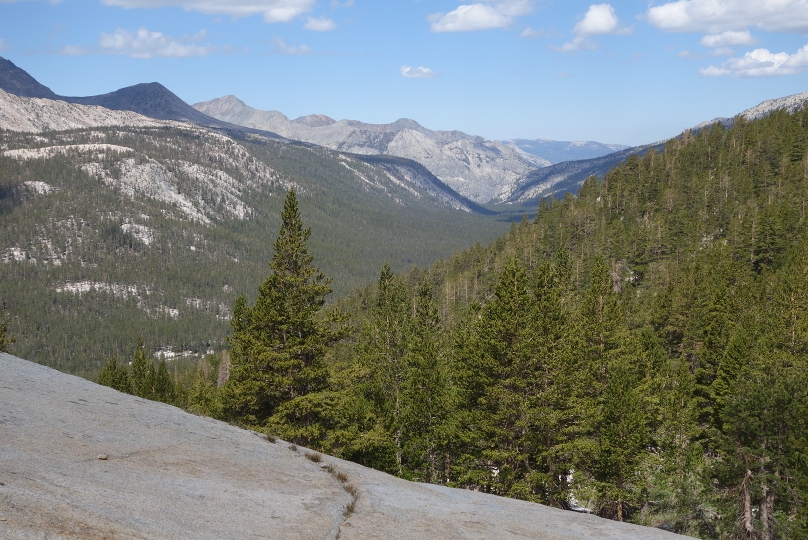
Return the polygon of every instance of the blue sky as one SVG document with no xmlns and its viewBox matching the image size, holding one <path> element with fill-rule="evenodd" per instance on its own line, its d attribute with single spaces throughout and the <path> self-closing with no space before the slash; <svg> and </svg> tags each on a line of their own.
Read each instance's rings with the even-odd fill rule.
<svg viewBox="0 0 808 540">
<path fill-rule="evenodd" d="M 670 138 L 688 127 L 717 116 L 730 116 L 767 99 L 808 91 L 808 0 L 629 0 L 606 3 L 536 0 L 223 0 L 0 0 L 0 55 L 10 59 L 60 95 L 93 95 L 142 82 L 159 81 L 190 104 L 233 93 L 254 108 L 279 110 L 291 118 L 313 113 L 378 123 L 409 117 L 432 129 L 457 129 L 491 139 L 543 138 L 637 144 Z"/>
</svg>

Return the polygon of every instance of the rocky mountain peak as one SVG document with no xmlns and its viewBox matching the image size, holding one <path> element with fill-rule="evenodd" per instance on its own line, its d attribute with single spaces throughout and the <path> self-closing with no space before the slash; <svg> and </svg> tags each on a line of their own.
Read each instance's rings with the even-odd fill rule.
<svg viewBox="0 0 808 540">
<path fill-rule="evenodd" d="M 0 89 L 12 94 L 22 97 L 44 98 L 51 99 L 59 99 L 59 97 L 49 88 L 40 83 L 25 71 L 17 66 L 12 62 L 0 56 Z"/>
<path fill-rule="evenodd" d="M 294 123 L 303 125 L 315 128 L 320 127 L 324 127 L 332 125 L 337 121 L 325 115 L 319 114 L 312 114 L 306 116 L 300 117 L 294 120 Z"/>
</svg>

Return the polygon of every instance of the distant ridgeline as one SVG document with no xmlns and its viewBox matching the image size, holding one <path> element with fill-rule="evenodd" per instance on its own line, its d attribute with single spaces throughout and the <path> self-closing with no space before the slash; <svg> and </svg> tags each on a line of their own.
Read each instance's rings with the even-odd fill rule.
<svg viewBox="0 0 808 540">
<path fill-rule="evenodd" d="M 223 346 L 233 304 L 239 293 L 253 294 L 266 273 L 282 198 L 289 186 L 298 186 L 304 216 L 314 229 L 311 245 L 318 262 L 332 277 L 336 297 L 375 280 L 377 268 L 386 260 L 399 271 L 426 266 L 449 253 L 503 233 L 508 227 L 494 218 L 453 209 L 452 204 L 406 182 L 398 168 L 385 169 L 327 149 L 278 142 L 251 135 L 234 134 L 232 138 L 193 125 L 171 124 L 163 126 L 95 128 L 28 134 L 0 131 L 0 312 L 6 316 L 9 336 L 15 337 L 14 354 L 69 372 L 94 378 L 106 358 L 129 356 L 138 334 L 143 334 L 146 349 L 197 353 Z"/>
<path fill-rule="evenodd" d="M 201 363 L 195 398 L 206 412 L 411 479 L 463 487 L 580 510 L 705 538 L 808 538 L 808 175 L 808 111 L 777 112 L 753 123 L 739 118 L 729 130 L 720 124 L 669 142 L 663 151 L 630 158 L 601 179 L 589 179 L 576 197 L 543 201 L 534 223 L 524 221 L 490 246 L 470 248 L 425 270 L 397 276 L 384 267 L 376 286 L 352 293 L 338 305 L 352 313 L 356 332 L 326 352 L 327 373 L 314 355 L 299 367 L 318 366 L 316 384 L 297 375 L 295 392 L 283 394 L 284 375 L 265 359 L 289 359 L 281 349 L 256 358 L 254 369 L 275 372 L 272 399 L 259 409 L 244 382 L 247 356 L 235 360 L 240 376 L 217 389 L 217 366 Z M 256 346 L 247 329 L 260 324 L 243 304 L 236 328 L 242 348 Z"/>
</svg>

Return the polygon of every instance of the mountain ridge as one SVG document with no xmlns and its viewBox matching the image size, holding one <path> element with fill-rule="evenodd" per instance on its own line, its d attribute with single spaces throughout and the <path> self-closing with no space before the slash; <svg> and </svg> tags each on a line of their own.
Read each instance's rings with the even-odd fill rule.
<svg viewBox="0 0 808 540">
<path fill-rule="evenodd" d="M 219 120 L 198 111 L 190 106 L 163 85 L 157 82 L 137 84 L 100 95 L 80 97 L 59 95 L 40 83 L 24 70 L 5 58 L 0 57 L 0 90 L 22 97 L 51 99 L 79 105 L 100 106 L 110 110 L 134 112 L 153 119 L 195 123 L 201 126 L 224 131 L 252 133 L 275 139 L 284 139 L 275 133 L 265 130 L 252 129 Z"/>
<path fill-rule="evenodd" d="M 292 120 L 279 111 L 264 111 L 250 107 L 235 96 L 231 95 L 209 101 L 196 103 L 193 107 L 215 118 L 248 127 L 273 131 L 287 138 L 306 142 L 345 152 L 370 155 L 386 154 L 411 159 L 424 166 L 445 184 L 461 195 L 481 204 L 497 198 L 510 191 L 523 175 L 539 167 L 550 165 L 548 161 L 509 145 L 456 131 L 437 131 L 426 128 L 414 120 L 403 118 L 387 124 L 370 124 L 355 120 L 336 120 L 323 115 L 311 115 Z"/>
</svg>

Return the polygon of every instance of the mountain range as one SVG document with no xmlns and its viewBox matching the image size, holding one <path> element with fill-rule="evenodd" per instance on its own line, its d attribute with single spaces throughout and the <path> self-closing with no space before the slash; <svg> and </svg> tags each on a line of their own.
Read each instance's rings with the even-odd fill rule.
<svg viewBox="0 0 808 540">
<path fill-rule="evenodd" d="M 339 151 L 365 155 L 385 154 L 411 159 L 420 163 L 446 184 L 462 195 L 478 203 L 501 199 L 507 195 L 525 174 L 537 168 L 549 165 L 549 161 L 523 151 L 517 147 L 455 131 L 436 131 L 425 128 L 414 120 L 401 119 L 389 124 L 369 124 L 352 120 L 336 120 L 323 115 L 311 115 L 291 120 L 278 111 L 261 111 L 248 106 L 233 95 L 192 105 L 195 109 L 222 121 L 277 133 L 287 138 L 312 143 Z"/>
<path fill-rule="evenodd" d="M 584 160 L 599 157 L 630 148 L 626 145 L 616 144 L 605 144 L 593 141 L 558 141 L 546 139 L 514 139 L 501 142 L 512 145 L 523 151 L 543 159 L 552 164 L 568 161 Z"/>
</svg>

